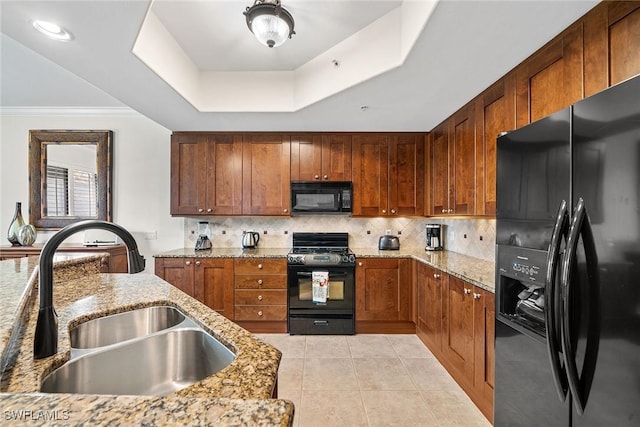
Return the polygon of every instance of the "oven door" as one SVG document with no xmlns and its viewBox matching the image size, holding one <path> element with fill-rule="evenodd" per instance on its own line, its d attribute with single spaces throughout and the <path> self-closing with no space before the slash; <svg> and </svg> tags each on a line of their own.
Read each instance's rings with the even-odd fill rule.
<svg viewBox="0 0 640 427">
<path fill-rule="evenodd" d="M 327 314 L 332 314 L 353 313 L 355 299 L 354 290 L 355 286 L 354 273 L 355 269 L 353 266 L 341 267 L 329 267 L 329 268 L 305 266 L 288 266 L 288 275 L 289 307 L 290 311 L 295 310 L 302 312 L 313 310 L 317 312 L 321 311 Z M 325 271 L 329 273 L 328 278 L 328 289 L 326 302 L 313 302 L 313 291 L 312 276 L 314 271 Z"/>
</svg>

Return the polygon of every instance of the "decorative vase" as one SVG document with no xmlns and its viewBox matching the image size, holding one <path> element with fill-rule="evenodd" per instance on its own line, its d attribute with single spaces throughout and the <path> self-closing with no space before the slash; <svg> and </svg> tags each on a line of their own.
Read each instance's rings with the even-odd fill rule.
<svg viewBox="0 0 640 427">
<path fill-rule="evenodd" d="M 21 210 L 21 202 L 16 202 L 16 207 L 13 219 L 10 223 L 7 235 L 8 241 L 14 246 L 19 246 L 20 244 L 18 237 L 18 232 L 21 227 L 25 225 L 22 215 Z"/>
<path fill-rule="evenodd" d="M 20 228 L 18 232 L 18 236 L 17 237 L 20 245 L 25 246 L 32 246 L 36 239 L 36 234 L 37 236 L 36 230 L 34 226 L 30 224 L 26 224 Z"/>
</svg>

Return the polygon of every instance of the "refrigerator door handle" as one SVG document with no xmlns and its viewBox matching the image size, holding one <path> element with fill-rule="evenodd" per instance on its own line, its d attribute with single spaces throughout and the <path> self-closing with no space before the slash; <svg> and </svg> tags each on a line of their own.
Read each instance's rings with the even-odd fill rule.
<svg viewBox="0 0 640 427">
<path fill-rule="evenodd" d="M 556 329 L 556 325 L 559 325 L 558 320 L 561 319 L 561 296 L 556 287 L 556 280 L 558 269 L 558 262 L 561 257 L 560 251 L 562 244 L 562 239 L 566 240 L 568 225 L 568 217 L 567 202 L 563 199 L 559 207 L 548 253 L 547 262 L 547 274 L 545 280 L 545 292 L 544 296 L 545 312 L 545 318 L 547 338 L 546 342 L 555 386 L 560 401 L 564 402 L 567 396 L 568 390 L 567 374 L 565 369 L 566 363 L 561 360 L 561 331 Z"/>
<path fill-rule="evenodd" d="M 578 414 L 582 415 L 586 406 L 594 375 L 598 352 L 601 320 L 598 275 L 598 263 L 592 231 L 584 200 L 580 197 L 576 206 L 569 233 L 567 248 L 562 261 L 562 276 L 561 280 L 563 301 L 562 324 L 562 348 L 565 358 L 565 363 L 568 381 L 573 398 L 574 405 Z M 572 335 L 572 285 L 572 276 L 573 270 L 577 265 L 577 247 L 581 235 L 585 252 L 587 275 L 586 289 L 580 289 L 587 294 L 587 307 L 580 307 L 581 315 L 587 317 L 586 344 L 581 376 L 578 371 Z"/>
</svg>

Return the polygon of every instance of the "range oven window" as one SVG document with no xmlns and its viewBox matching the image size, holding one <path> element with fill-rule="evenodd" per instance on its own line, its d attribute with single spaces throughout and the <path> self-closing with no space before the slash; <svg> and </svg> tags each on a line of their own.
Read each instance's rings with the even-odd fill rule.
<svg viewBox="0 0 640 427">
<path fill-rule="evenodd" d="M 324 267 L 320 269 L 329 272 L 329 284 L 326 302 L 313 302 L 313 296 L 312 275 L 314 270 L 319 270 L 317 267 L 303 266 L 289 266 L 288 276 L 289 284 L 289 302 L 290 308 L 299 309 L 308 309 L 312 308 L 321 309 L 352 309 L 354 303 L 355 285 L 354 267 Z"/>
</svg>

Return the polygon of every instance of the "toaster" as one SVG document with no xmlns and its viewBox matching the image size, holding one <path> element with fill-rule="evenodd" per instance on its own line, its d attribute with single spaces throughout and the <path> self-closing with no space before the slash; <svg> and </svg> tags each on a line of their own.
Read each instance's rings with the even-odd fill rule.
<svg viewBox="0 0 640 427">
<path fill-rule="evenodd" d="M 378 246 L 379 250 L 399 250 L 400 246 L 399 237 L 390 235 L 384 235 L 379 238 L 379 242 Z"/>
</svg>

